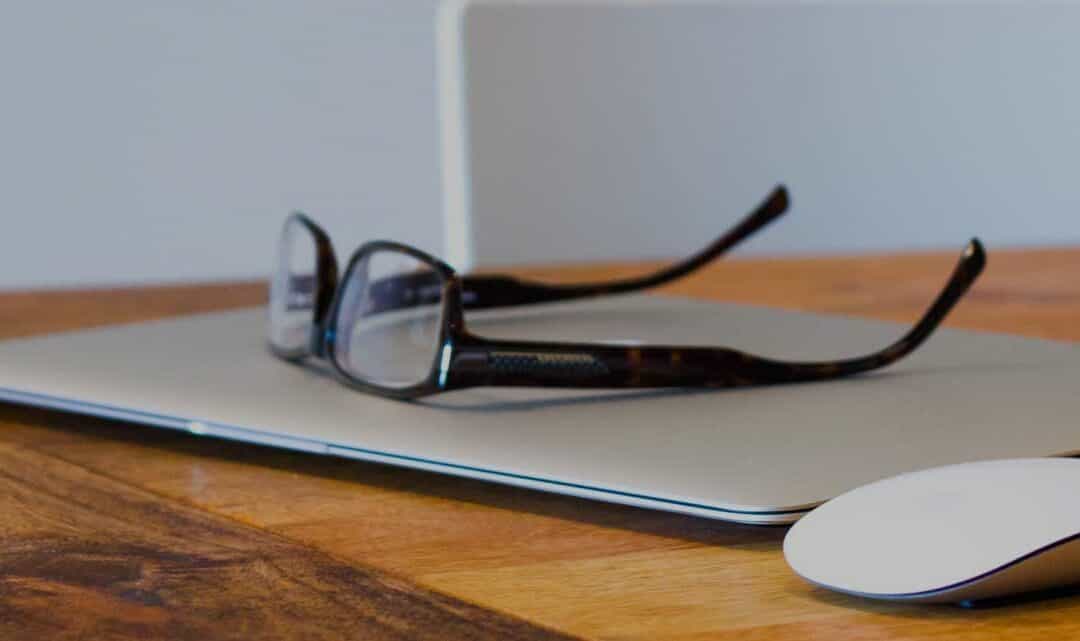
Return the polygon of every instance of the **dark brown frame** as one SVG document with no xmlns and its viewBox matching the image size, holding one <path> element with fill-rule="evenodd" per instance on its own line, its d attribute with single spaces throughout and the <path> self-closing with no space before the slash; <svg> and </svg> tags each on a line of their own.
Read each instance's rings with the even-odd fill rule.
<svg viewBox="0 0 1080 641">
<path fill-rule="evenodd" d="M 673 281 L 704 266 L 786 212 L 790 200 L 782 185 L 738 224 L 706 248 L 687 259 L 638 278 L 573 285 L 548 284 L 500 275 L 462 276 L 444 262 L 414 247 L 391 241 L 375 241 L 364 244 L 353 255 L 340 282 L 346 283 L 359 262 L 374 251 L 402 252 L 431 267 L 431 272 L 395 277 L 369 285 L 373 288 L 384 288 L 384 310 L 442 300 L 442 324 L 437 353 L 428 377 L 416 385 L 398 388 L 374 384 L 350 375 L 334 356 L 337 317 L 342 298 L 334 252 L 326 233 L 307 216 L 294 213 L 290 219 L 306 226 L 316 240 L 317 252 L 314 300 L 314 321 L 309 349 L 284 352 L 271 345 L 276 354 L 293 362 L 311 356 L 328 359 L 344 382 L 358 389 L 400 399 L 411 399 L 451 390 L 480 386 L 526 386 L 588 388 L 727 387 L 825 380 L 856 374 L 888 366 L 914 351 L 930 336 L 982 272 L 986 263 L 986 252 L 978 239 L 971 239 L 946 286 L 917 323 L 895 343 L 876 352 L 855 358 L 815 362 L 791 362 L 765 358 L 723 347 L 660 346 L 615 346 L 600 344 L 501 340 L 482 337 L 468 331 L 464 311 L 568 300 L 644 290 Z"/>
</svg>

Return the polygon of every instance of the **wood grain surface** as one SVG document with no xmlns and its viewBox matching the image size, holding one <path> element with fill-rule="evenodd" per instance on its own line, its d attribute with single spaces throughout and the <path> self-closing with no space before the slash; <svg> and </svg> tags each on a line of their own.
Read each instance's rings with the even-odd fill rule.
<svg viewBox="0 0 1080 641">
<path fill-rule="evenodd" d="M 980 609 L 871 603 L 810 587 L 789 573 L 780 551 L 784 528 L 742 526 L 563 497 L 409 470 L 211 440 L 111 421 L 0 405 L 0 639 L 104 639 L 557 638 L 560 634 L 593 639 L 1037 639 L 1080 638 L 1080 595 Z M 692 296 L 898 320 L 912 320 L 944 281 L 956 258 L 951 252 L 915 255 L 728 261 L 666 290 Z M 953 326 L 1080 341 L 1080 249 L 992 251 L 988 272 L 948 323 Z M 252 304 L 265 296 L 261 284 L 227 283 L 209 286 L 0 295 L 0 336 L 9 337 Z M 562 281 L 631 272 L 643 265 L 584 265 L 518 271 Z"/>
</svg>

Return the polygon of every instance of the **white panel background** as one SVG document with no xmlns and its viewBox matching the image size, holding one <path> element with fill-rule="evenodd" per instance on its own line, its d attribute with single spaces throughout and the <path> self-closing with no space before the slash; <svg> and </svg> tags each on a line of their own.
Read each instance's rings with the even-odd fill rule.
<svg viewBox="0 0 1080 641">
<path fill-rule="evenodd" d="M 451 202 L 458 213 L 472 213 L 472 258 L 479 264 L 683 255 L 714 238 L 782 180 L 792 189 L 794 206 L 787 218 L 752 241 L 747 249 L 771 254 L 935 247 L 960 249 L 975 234 L 991 246 L 1080 242 L 1080 75 L 1080 3 L 960 1 L 916 2 L 808 2 L 587 0 L 564 2 L 478 0 L 462 12 L 469 130 L 471 202 Z M 467 263 L 468 246 L 453 251 Z"/>
</svg>

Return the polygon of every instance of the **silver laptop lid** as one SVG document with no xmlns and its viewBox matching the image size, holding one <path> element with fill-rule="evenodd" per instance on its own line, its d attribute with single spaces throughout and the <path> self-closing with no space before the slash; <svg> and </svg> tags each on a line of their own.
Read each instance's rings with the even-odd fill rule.
<svg viewBox="0 0 1080 641">
<path fill-rule="evenodd" d="M 0 342 L 0 398 L 222 437 L 424 469 L 610 501 L 743 522 L 789 522 L 823 500 L 870 481 L 919 468 L 978 459 L 1051 455 L 1080 451 L 1079 349 L 1073 345 L 944 329 L 906 361 L 881 372 L 833 382 L 730 390 L 609 392 L 520 389 L 476 389 L 436 396 L 419 403 L 391 401 L 347 389 L 319 368 L 289 365 L 270 356 L 263 343 L 263 311 L 257 309 Z M 893 340 L 903 329 L 892 324 L 663 297 L 632 296 L 587 303 L 553 305 L 488 314 L 471 320 L 475 332 L 496 336 L 560 340 L 642 339 L 648 342 L 729 345 L 777 357 L 815 359 L 862 353 Z"/>
</svg>

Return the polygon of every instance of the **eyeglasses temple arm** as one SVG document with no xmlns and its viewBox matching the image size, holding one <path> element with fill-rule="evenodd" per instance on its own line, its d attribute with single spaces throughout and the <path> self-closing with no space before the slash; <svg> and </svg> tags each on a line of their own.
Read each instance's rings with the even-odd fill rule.
<svg viewBox="0 0 1080 641">
<path fill-rule="evenodd" d="M 633 346 L 490 340 L 474 336 L 457 347 L 448 371 L 446 389 L 474 386 L 527 386 L 617 388 L 634 387 L 727 387 L 833 379 L 886 367 L 914 351 L 930 336 L 982 272 L 986 262 L 985 252 L 978 239 L 973 239 L 966 249 L 948 283 L 920 320 L 900 339 L 886 348 L 864 356 L 834 361 L 804 362 L 774 360 L 726 348 L 663 346 Z"/>
<path fill-rule="evenodd" d="M 561 301 L 644 290 L 673 281 L 694 271 L 725 253 L 785 213 L 789 204 L 788 194 L 784 186 L 778 186 L 756 209 L 707 247 L 688 258 L 641 277 L 609 281 L 567 285 L 549 284 L 503 275 L 475 275 L 462 277 L 462 302 L 466 310 L 482 309 Z M 430 270 L 383 278 L 370 284 L 371 295 L 379 301 L 376 311 L 386 311 L 420 305 L 437 303 L 441 295 L 442 278 Z"/>
<path fill-rule="evenodd" d="M 757 208 L 708 246 L 686 259 L 640 277 L 600 282 L 573 284 L 549 284 L 502 275 L 463 277 L 463 301 L 466 309 L 479 309 L 576 299 L 644 290 L 665 284 L 695 271 L 733 248 L 785 213 L 789 205 L 789 196 L 785 187 L 779 185 Z"/>
</svg>

